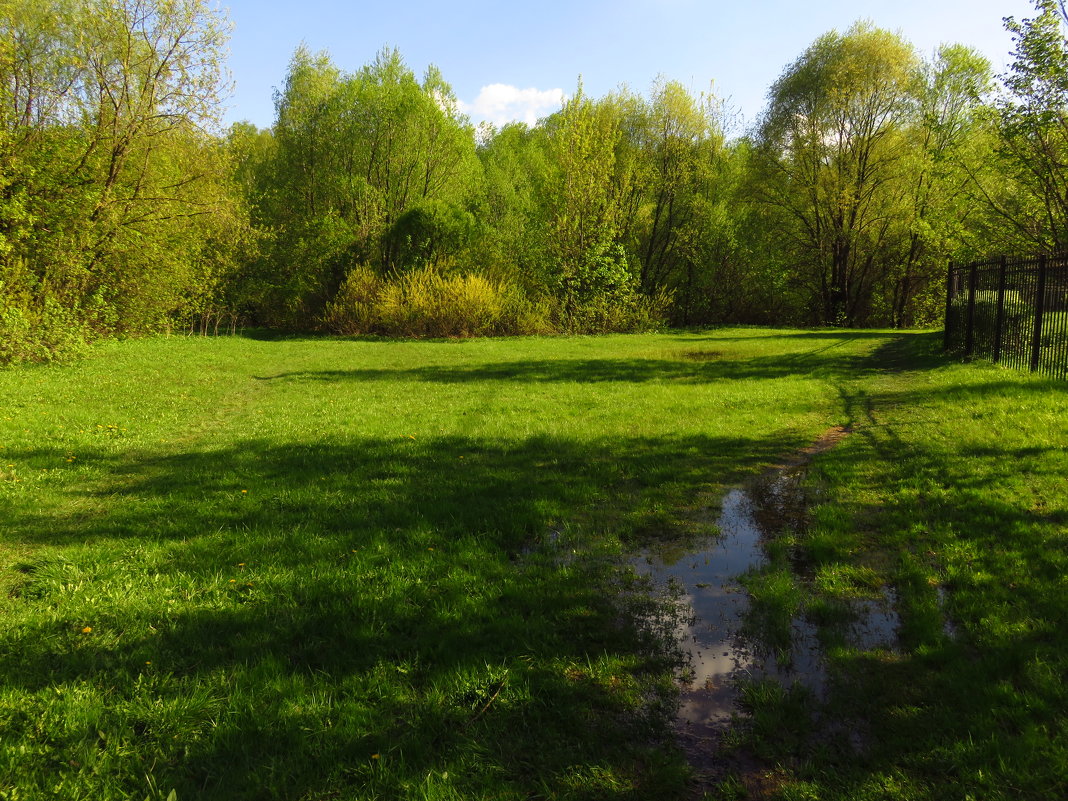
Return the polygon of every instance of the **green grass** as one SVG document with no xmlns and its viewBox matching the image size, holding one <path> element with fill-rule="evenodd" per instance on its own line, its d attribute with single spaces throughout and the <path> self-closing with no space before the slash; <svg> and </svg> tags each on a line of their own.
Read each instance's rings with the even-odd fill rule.
<svg viewBox="0 0 1068 801">
<path fill-rule="evenodd" d="M 864 365 L 885 336 L 800 335 L 794 338 L 749 330 L 716 334 L 420 343 L 315 339 L 161 339 L 108 346 L 73 366 L 25 368 L 0 373 L 2 572 L 5 593 L 0 661 L 0 789 L 18 798 L 180 798 L 549 798 L 668 797 L 680 793 L 685 767 L 663 733 L 672 698 L 670 655 L 619 601 L 617 556 L 640 538 L 685 534 L 700 526 L 695 512 L 721 489 L 811 439 L 843 416 L 831 377 Z"/>
<path fill-rule="evenodd" d="M 819 716 L 824 726 L 800 747 L 781 730 L 756 730 L 761 720 L 797 717 L 789 696 L 759 699 L 754 723 L 747 723 L 733 738 L 787 772 L 775 797 L 834 799 L 1047 799 L 1068 797 L 1068 483 L 1068 384 L 981 364 L 947 364 L 935 353 L 937 338 L 906 338 L 883 349 L 887 370 L 880 375 L 840 383 L 840 394 L 857 433 L 817 460 L 809 475 L 809 489 L 815 500 L 806 529 L 790 543 L 792 559 L 806 567 L 792 581 L 808 617 L 819 625 L 829 652 L 833 691 Z M 900 617 L 900 648 L 866 651 L 851 647 L 842 635 L 851 599 L 869 598 L 881 587 L 893 588 Z M 779 587 L 757 602 L 772 609 L 784 591 Z M 767 573 L 779 577 L 782 567 L 773 564 Z M 761 595 L 761 582 L 750 580 L 750 588 Z"/>
<path fill-rule="evenodd" d="M 774 725 L 815 703 L 792 692 L 753 689 L 745 700 L 759 726 L 735 739 L 767 761 L 784 797 L 1040 797 L 1064 785 L 1066 556 L 1065 386 L 982 366 L 953 366 L 930 354 L 931 334 L 732 330 L 636 336 L 424 342 L 293 338 L 159 339 L 102 346 L 86 361 L 0 373 L 0 799 L 246 799 L 672 799 L 688 795 L 686 765 L 666 733 L 673 702 L 673 654 L 641 616 L 642 599 L 621 591 L 620 557 L 650 538 L 686 538 L 704 530 L 721 491 L 810 442 L 830 426 L 854 422 L 858 433 L 819 459 L 811 477 L 820 502 L 792 547 L 817 578 L 764 581 L 783 605 L 818 610 L 891 582 L 903 603 L 904 647 L 900 654 L 832 651 L 840 688 L 831 701 L 841 719 L 864 720 L 870 739 L 862 754 L 848 755 L 816 725 Z M 959 637 L 945 637 L 935 585 L 945 585 Z M 732 776 L 723 786 L 735 794 L 746 783 Z"/>
</svg>

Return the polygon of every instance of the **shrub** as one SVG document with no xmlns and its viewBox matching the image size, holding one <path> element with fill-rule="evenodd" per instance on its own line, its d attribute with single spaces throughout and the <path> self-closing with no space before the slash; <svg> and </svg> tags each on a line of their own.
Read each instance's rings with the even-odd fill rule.
<svg viewBox="0 0 1068 801">
<path fill-rule="evenodd" d="M 632 291 L 596 295 L 560 314 L 560 328 L 571 333 L 585 333 L 596 334 L 652 331 L 663 325 L 671 305 L 672 298 L 669 293 L 662 291 L 651 297 Z"/>
<path fill-rule="evenodd" d="M 370 333 L 374 330 L 376 307 L 384 282 L 368 267 L 360 265 L 349 271 L 332 301 L 327 305 L 323 317 L 323 324 L 330 332 L 346 335 L 356 335 Z"/>
<path fill-rule="evenodd" d="M 0 364 L 11 364 L 23 362 L 50 361 L 75 356 L 83 352 L 87 343 L 87 333 L 74 312 L 65 308 L 52 298 L 46 298 L 39 308 L 19 306 L 0 296 Z"/>
<path fill-rule="evenodd" d="M 361 264 L 350 271 L 322 317 L 322 325 L 331 332 L 346 335 L 374 334 L 411 337 L 471 337 L 476 336 L 649 331 L 661 325 L 672 302 L 667 292 L 649 298 L 626 286 L 611 292 L 590 293 L 582 302 L 564 302 L 554 298 L 531 298 L 517 285 L 476 274 L 445 274 L 427 267 L 383 278 Z"/>
<path fill-rule="evenodd" d="M 549 333 L 553 331 L 549 304 L 530 301 L 519 288 L 475 274 L 444 275 L 432 269 L 423 268 L 385 278 L 378 276 L 364 265 L 351 270 L 323 316 L 323 326 L 335 333 L 350 335 L 374 333 L 395 336 L 426 337 L 464 337 L 493 335 Z"/>
<path fill-rule="evenodd" d="M 43 293 L 41 284 L 30 274 L 22 260 L 14 260 L 0 277 L 0 364 L 40 361 L 51 361 L 81 353 L 91 336 L 91 323 L 100 311 L 94 307 L 83 310 L 76 304 L 64 304 L 50 294 Z"/>
<path fill-rule="evenodd" d="M 504 304 L 501 289 L 481 276 L 473 275 L 443 276 L 429 269 L 421 269 L 402 274 L 385 285 L 378 302 L 378 323 L 385 333 L 403 336 L 429 336 L 464 337 L 502 333 Z"/>
</svg>

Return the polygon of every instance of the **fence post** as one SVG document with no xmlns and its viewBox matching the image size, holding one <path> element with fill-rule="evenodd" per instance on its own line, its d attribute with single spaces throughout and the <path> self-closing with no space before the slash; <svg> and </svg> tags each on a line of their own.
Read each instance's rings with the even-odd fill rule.
<svg viewBox="0 0 1068 801">
<path fill-rule="evenodd" d="M 1041 338 L 1044 308 L 1045 304 L 1045 290 L 1047 267 L 1047 256 L 1042 254 L 1039 259 L 1035 304 L 1035 310 L 1031 362 L 1030 368 L 1032 372 L 1037 371 L 1039 367 L 1041 348 Z"/>
<path fill-rule="evenodd" d="M 998 363 L 1000 359 L 1003 335 L 1005 297 L 1006 287 L 1007 257 L 1003 254 L 1000 259 L 998 279 L 998 288 L 997 305 L 994 336 L 993 362 Z"/>
<path fill-rule="evenodd" d="M 952 306 L 954 298 L 954 265 L 952 260 L 949 261 L 946 288 L 945 320 L 944 331 L 944 351 L 949 352 L 951 338 Z"/>
<path fill-rule="evenodd" d="M 974 325 L 975 303 L 977 287 L 977 263 L 973 263 L 970 268 L 969 275 L 968 305 L 965 338 L 965 357 L 972 357 L 974 350 Z"/>
</svg>

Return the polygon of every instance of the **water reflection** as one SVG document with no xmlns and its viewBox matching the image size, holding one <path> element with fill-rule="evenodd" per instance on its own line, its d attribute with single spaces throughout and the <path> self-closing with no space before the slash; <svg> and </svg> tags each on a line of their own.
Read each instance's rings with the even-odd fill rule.
<svg viewBox="0 0 1068 801">
<path fill-rule="evenodd" d="M 850 645 L 861 650 L 873 650 L 877 649 L 896 651 L 898 646 L 898 633 L 900 621 L 897 611 L 897 594 L 891 586 L 883 586 L 880 597 L 873 599 L 860 599 L 853 603 L 855 617 L 850 626 L 847 638 Z"/>
<path fill-rule="evenodd" d="M 791 621 L 789 647 L 769 648 L 745 626 L 751 610 L 750 597 L 738 581 L 739 576 L 767 565 L 764 542 L 788 529 L 799 530 L 805 515 L 805 500 L 802 487 L 805 465 L 812 455 L 833 446 L 849 431 L 835 428 L 796 457 L 768 473 L 748 487 L 731 489 L 723 498 L 716 524 L 719 536 L 709 537 L 687 553 L 666 548 L 646 551 L 633 563 L 636 571 L 658 585 L 681 588 L 680 602 L 685 610 L 676 632 L 689 665 L 683 676 L 678 721 L 687 739 L 715 739 L 727 726 L 737 709 L 741 681 L 749 679 L 772 679 L 786 686 L 800 684 L 819 700 L 824 696 L 826 681 L 825 661 L 814 624 L 801 616 Z M 849 645 L 862 649 L 896 649 L 899 624 L 894 590 L 886 586 L 880 597 L 852 603 L 853 618 L 843 633 Z"/>
<path fill-rule="evenodd" d="M 652 551 L 644 553 L 635 566 L 637 572 L 663 584 L 674 582 L 684 589 L 681 601 L 692 613 L 679 624 L 678 636 L 689 662 L 678 715 L 679 721 L 690 726 L 715 730 L 722 728 L 736 711 L 739 679 L 773 677 L 788 684 L 798 680 L 819 694 L 823 687 L 823 670 L 814 626 L 802 619 L 793 620 L 790 654 L 782 660 L 742 631 L 750 606 L 749 596 L 738 582 L 738 576 L 763 566 L 767 561 L 761 542 L 765 532 L 760 519 L 771 510 L 781 517 L 784 510 L 796 506 L 800 489 L 797 471 L 785 471 L 769 476 L 750 489 L 732 488 L 723 499 L 717 523 L 720 535 L 703 543 L 701 550 L 686 555 Z M 753 496 L 765 498 L 759 506 Z"/>
</svg>

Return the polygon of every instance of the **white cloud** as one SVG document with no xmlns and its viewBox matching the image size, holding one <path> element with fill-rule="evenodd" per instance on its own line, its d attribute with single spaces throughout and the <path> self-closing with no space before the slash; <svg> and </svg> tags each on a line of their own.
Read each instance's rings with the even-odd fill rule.
<svg viewBox="0 0 1068 801">
<path fill-rule="evenodd" d="M 482 87 L 478 96 L 471 104 L 459 102 L 460 110 L 469 115 L 476 121 L 484 120 L 499 126 L 514 121 L 520 121 L 533 126 L 538 119 L 559 110 L 565 97 L 563 90 L 559 88 L 544 90 L 533 88 L 522 89 L 504 84 L 496 83 Z"/>
</svg>

